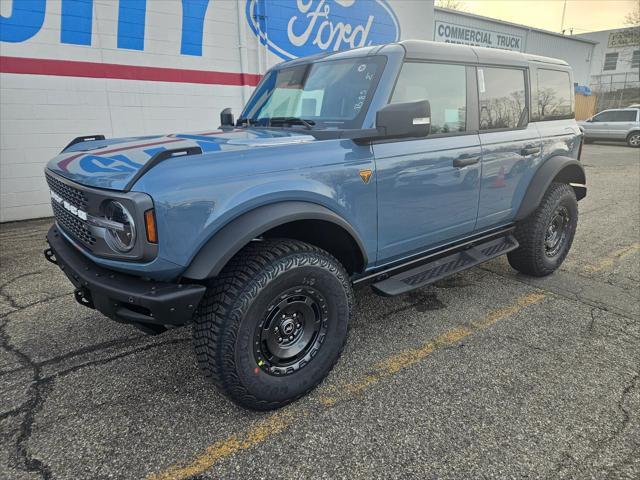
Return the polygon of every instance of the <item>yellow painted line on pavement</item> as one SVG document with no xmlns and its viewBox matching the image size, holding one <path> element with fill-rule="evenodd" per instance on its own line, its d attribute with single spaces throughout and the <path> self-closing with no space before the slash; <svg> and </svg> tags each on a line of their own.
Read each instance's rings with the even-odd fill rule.
<svg viewBox="0 0 640 480">
<path fill-rule="evenodd" d="M 465 338 L 478 331 L 486 329 L 499 321 L 516 313 L 529 306 L 542 300 L 546 295 L 536 292 L 519 298 L 515 304 L 491 311 L 483 318 L 453 329 L 444 333 L 416 348 L 404 350 L 392 356 L 377 364 L 374 369 L 375 373 L 369 374 L 361 381 L 333 387 L 330 392 L 323 394 L 320 398 L 321 403 L 327 406 L 346 400 L 362 392 L 372 385 L 409 367 L 431 355 L 436 350 L 453 345 Z"/>
<path fill-rule="evenodd" d="M 263 442 L 268 438 L 281 432 L 289 426 L 291 421 L 291 415 L 283 410 L 273 414 L 242 435 L 235 435 L 223 440 L 216 442 L 207 448 L 189 464 L 185 465 L 176 464 L 157 474 L 153 474 L 148 477 L 149 480 L 170 480 L 185 479 L 204 472 L 210 468 L 219 461 L 241 451 L 249 449 Z"/>
<path fill-rule="evenodd" d="M 321 395 L 320 403 L 327 408 L 341 402 L 349 400 L 362 393 L 385 378 L 390 377 L 424 359 L 439 349 L 453 345 L 474 333 L 485 329 L 504 319 L 545 298 L 544 294 L 536 292 L 520 297 L 515 304 L 491 311 L 486 316 L 467 325 L 455 328 L 444 333 L 416 348 L 404 350 L 382 361 L 375 366 L 374 373 L 370 373 L 357 381 L 326 388 L 327 392 Z M 237 453 L 261 444 L 265 440 L 286 430 L 295 420 L 305 416 L 307 412 L 299 409 L 295 410 L 286 408 L 271 415 L 243 434 L 237 434 L 215 443 L 208 447 L 188 464 L 176 464 L 159 473 L 150 475 L 147 480 L 182 480 L 202 473 L 213 467 L 216 463 Z"/>
<path fill-rule="evenodd" d="M 583 268 L 586 273 L 595 273 L 610 268 L 617 262 L 639 251 L 640 251 L 640 242 L 636 242 L 626 247 L 624 247 L 612 252 L 598 261 Z"/>
</svg>

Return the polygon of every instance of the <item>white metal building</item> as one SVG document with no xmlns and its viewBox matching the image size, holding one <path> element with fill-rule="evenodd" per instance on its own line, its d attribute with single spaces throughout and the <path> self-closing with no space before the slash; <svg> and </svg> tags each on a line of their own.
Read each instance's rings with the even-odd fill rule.
<svg viewBox="0 0 640 480">
<path fill-rule="evenodd" d="M 571 37 L 547 31 L 468 13 L 440 8 L 435 8 L 434 40 L 440 41 L 495 48 L 501 48 L 563 59 L 569 63 L 573 69 L 574 75 L 574 81 L 582 85 L 588 85 L 589 81 L 593 52 L 596 41 L 591 39 Z"/>
<path fill-rule="evenodd" d="M 595 47 L 591 66 L 589 87 L 599 96 L 598 109 L 627 106 L 633 103 L 640 103 L 640 27 L 591 32 L 577 35 L 573 37 L 598 42 Z"/>
<path fill-rule="evenodd" d="M 231 106 L 237 115 L 261 76 L 270 66 L 280 61 L 319 52 L 412 38 L 477 44 L 563 58 L 574 67 L 576 81 L 587 84 L 594 41 L 574 38 L 464 13 L 435 9 L 431 0 L 0 0 L 0 222 L 51 215 L 49 194 L 43 175 L 44 164 L 77 135 L 103 134 L 108 137 L 202 130 L 218 127 L 220 109 Z"/>
</svg>

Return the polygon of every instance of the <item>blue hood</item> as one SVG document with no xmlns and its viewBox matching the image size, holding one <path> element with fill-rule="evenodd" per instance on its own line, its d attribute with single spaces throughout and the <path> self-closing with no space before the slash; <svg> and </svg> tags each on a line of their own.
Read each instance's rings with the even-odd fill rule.
<svg viewBox="0 0 640 480">
<path fill-rule="evenodd" d="M 163 150 L 176 149 L 198 146 L 202 149 L 202 155 L 210 155 L 216 152 L 234 150 L 240 151 L 252 148 L 265 148 L 270 146 L 313 141 L 314 137 L 293 129 L 283 130 L 274 130 L 244 128 L 225 131 L 221 130 L 188 134 L 171 134 L 163 136 L 149 136 L 90 141 L 76 144 L 50 161 L 47 166 L 49 170 L 73 181 L 87 186 L 117 190 L 124 190 L 127 185 L 155 154 Z M 184 158 L 185 162 L 194 157 L 190 156 Z"/>
</svg>

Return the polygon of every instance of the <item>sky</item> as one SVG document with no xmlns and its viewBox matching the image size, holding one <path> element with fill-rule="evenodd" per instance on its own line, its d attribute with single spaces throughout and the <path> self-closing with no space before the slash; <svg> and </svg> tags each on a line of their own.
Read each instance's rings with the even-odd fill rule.
<svg viewBox="0 0 640 480">
<path fill-rule="evenodd" d="M 562 15 L 564 0 L 459 0 L 463 10 L 467 12 L 552 31 L 561 32 Z M 568 32 L 572 27 L 574 34 L 625 27 L 625 16 L 638 4 L 638 0 L 567 0 L 564 27 Z"/>
</svg>

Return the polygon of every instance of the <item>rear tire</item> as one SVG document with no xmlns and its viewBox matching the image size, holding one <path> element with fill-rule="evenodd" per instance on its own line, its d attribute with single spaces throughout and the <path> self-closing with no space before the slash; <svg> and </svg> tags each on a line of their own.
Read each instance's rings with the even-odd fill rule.
<svg viewBox="0 0 640 480">
<path fill-rule="evenodd" d="M 561 183 L 552 183 L 536 210 L 527 218 L 517 225 L 515 235 L 520 245 L 517 249 L 507 254 L 508 260 L 513 268 L 525 274 L 539 277 L 551 274 L 561 265 L 570 250 L 577 226 L 578 214 L 577 200 L 574 191 L 569 185 Z"/>
<path fill-rule="evenodd" d="M 631 147 L 636 148 L 640 147 L 640 132 L 633 132 L 628 135 L 626 140 L 628 145 Z"/>
<path fill-rule="evenodd" d="M 281 407 L 305 395 L 325 378 L 339 358 L 345 342 L 353 303 L 353 295 L 349 277 L 340 263 L 327 252 L 304 242 L 289 240 L 266 240 L 251 243 L 233 258 L 211 285 L 196 312 L 193 334 L 198 363 L 205 373 L 222 392 L 237 404 L 255 410 L 268 410 Z"/>
</svg>

